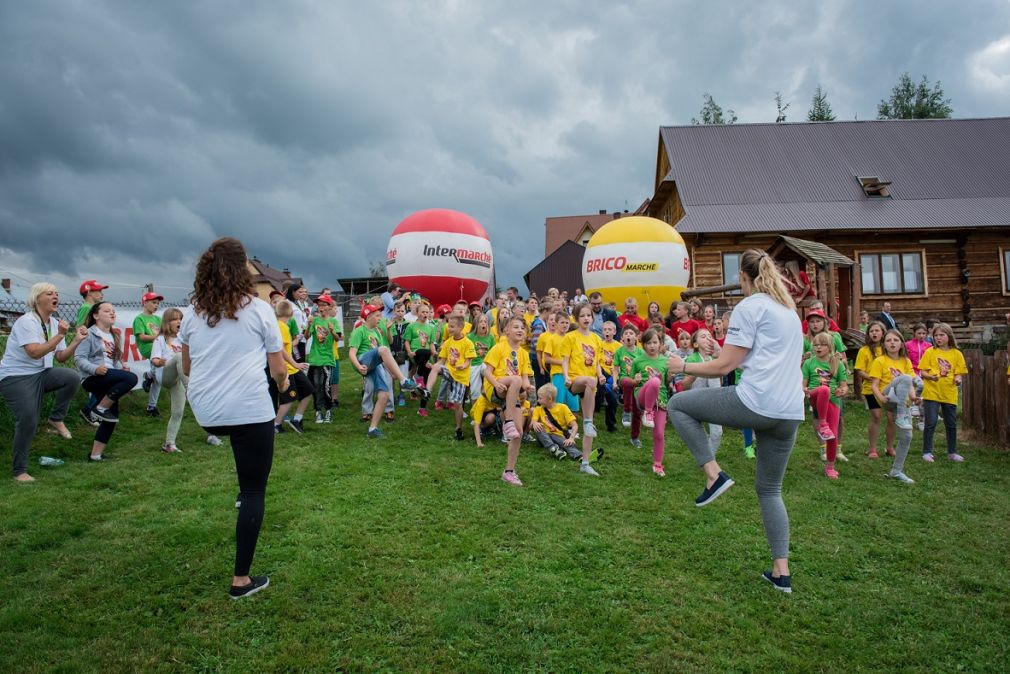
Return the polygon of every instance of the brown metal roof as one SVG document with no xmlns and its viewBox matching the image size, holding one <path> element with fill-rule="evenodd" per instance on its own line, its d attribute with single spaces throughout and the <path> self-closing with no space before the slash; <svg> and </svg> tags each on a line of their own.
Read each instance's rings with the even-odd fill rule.
<svg viewBox="0 0 1010 674">
<path fill-rule="evenodd" d="M 675 182 L 687 215 L 676 226 L 684 233 L 848 229 L 940 228 L 1010 226 L 1010 118 L 953 120 L 910 120 L 775 124 L 696 125 L 660 128 L 661 139 L 672 168 L 664 180 Z M 890 183 L 890 198 L 867 198 L 855 177 L 872 175 Z"/>
</svg>

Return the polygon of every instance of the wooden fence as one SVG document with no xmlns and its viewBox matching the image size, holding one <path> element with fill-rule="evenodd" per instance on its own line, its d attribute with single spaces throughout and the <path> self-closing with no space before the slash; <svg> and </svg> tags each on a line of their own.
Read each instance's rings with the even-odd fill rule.
<svg viewBox="0 0 1010 674">
<path fill-rule="evenodd" d="M 970 375 L 964 378 L 962 389 L 962 421 L 964 428 L 972 431 L 975 435 L 995 442 L 1004 447 L 1010 447 L 1010 386 L 1008 382 L 1007 371 L 1009 358 L 1007 351 L 998 351 L 993 355 L 984 355 L 980 349 L 970 349 L 963 352 Z"/>
</svg>

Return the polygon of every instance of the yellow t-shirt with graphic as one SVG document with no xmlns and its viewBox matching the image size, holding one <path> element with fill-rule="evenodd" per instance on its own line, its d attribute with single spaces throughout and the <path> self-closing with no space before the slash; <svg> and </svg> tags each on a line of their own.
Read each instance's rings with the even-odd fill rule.
<svg viewBox="0 0 1010 674">
<path fill-rule="evenodd" d="M 520 347 L 513 350 L 507 342 L 499 342 L 487 352 L 484 363 L 486 367 L 496 379 L 509 376 L 525 376 L 532 377 L 533 373 L 528 353 Z M 485 393 L 490 399 L 494 393 L 494 389 L 488 381 L 485 387 Z"/>
<path fill-rule="evenodd" d="M 446 321 L 442 329 L 442 341 L 449 339 L 449 332 L 448 321 Z M 473 328 L 472 324 L 469 322 L 465 322 L 464 325 L 463 334 L 465 335 L 471 332 Z"/>
<path fill-rule="evenodd" d="M 445 361 L 446 369 L 454 381 L 461 384 L 468 385 L 470 376 L 470 365 L 460 370 L 458 366 L 465 361 L 469 361 L 476 357 L 476 352 L 473 342 L 465 337 L 456 340 L 450 336 L 447 340 L 443 341 L 439 351 L 439 359 Z"/>
<path fill-rule="evenodd" d="M 559 428 L 551 420 L 548 416 L 543 406 L 538 405 L 533 411 L 533 421 L 543 424 L 547 433 L 553 435 L 565 437 L 569 428 L 572 423 L 578 421 L 567 405 L 560 403 L 556 403 L 550 408 L 550 413 L 557 422 L 563 426 Z"/>
<path fill-rule="evenodd" d="M 874 360 L 870 368 L 869 374 L 870 378 L 879 380 L 878 388 L 882 394 L 894 377 L 901 375 L 915 376 L 910 359 L 906 358 L 893 359 L 885 354 Z"/>
<path fill-rule="evenodd" d="M 957 375 L 963 375 L 969 373 L 962 352 L 954 348 L 942 350 L 934 346 L 923 354 L 919 364 L 920 374 L 938 375 L 940 380 L 934 381 L 923 376 L 922 399 L 957 405 L 958 400 L 958 390 L 953 378 Z"/>
<path fill-rule="evenodd" d="M 608 341 L 601 341 L 601 367 L 604 375 L 609 377 L 615 374 L 613 369 L 616 351 L 622 346 L 621 342 L 614 340 Z"/>
<path fill-rule="evenodd" d="M 568 374 L 570 378 L 582 376 L 596 377 L 602 349 L 602 340 L 597 334 L 590 332 L 587 336 L 577 330 L 569 333 L 564 337 L 561 349 L 563 357 L 568 357 Z"/>
<path fill-rule="evenodd" d="M 543 354 L 560 360 L 562 356 L 561 352 L 562 336 L 555 333 L 544 333 L 540 338 L 538 345 Z M 549 376 L 562 373 L 562 364 L 551 364 L 549 367 Z"/>
<path fill-rule="evenodd" d="M 277 320 L 283 344 L 284 351 L 293 358 L 292 349 L 292 339 L 290 331 L 286 322 Z M 285 359 L 285 364 L 289 375 L 299 372 L 299 369 L 293 366 Z"/>
<path fill-rule="evenodd" d="M 858 352 L 853 369 L 857 371 L 862 371 L 864 375 L 861 387 L 861 395 L 872 395 L 872 389 L 870 381 L 870 369 L 874 359 L 869 346 L 862 346 Z"/>
</svg>

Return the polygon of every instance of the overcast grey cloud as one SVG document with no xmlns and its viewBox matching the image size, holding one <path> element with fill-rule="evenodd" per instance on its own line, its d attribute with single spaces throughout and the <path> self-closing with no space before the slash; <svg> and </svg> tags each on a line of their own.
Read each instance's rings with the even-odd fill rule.
<svg viewBox="0 0 1010 674">
<path fill-rule="evenodd" d="M 127 285 L 155 281 L 160 288 L 187 287 L 196 256 L 214 237 L 227 234 L 242 237 L 251 254 L 304 275 L 312 286 L 332 285 L 337 276 L 366 275 L 369 261 L 382 259 L 391 229 L 410 212 L 435 206 L 462 210 L 482 221 L 493 241 L 500 285 L 521 284 L 521 275 L 542 258 L 544 217 L 634 207 L 651 194 L 659 125 L 689 123 L 706 91 L 748 123 L 774 121 L 773 91 L 790 100 L 789 120 L 803 119 L 815 85 L 823 84 L 839 119 L 868 119 L 903 71 L 942 82 L 958 117 L 1010 115 L 1010 2 L 977 1 L 966 11 L 947 2 L 684 2 L 310 2 L 0 2 L 0 269 L 21 279 L 52 278 L 67 291 L 89 276 Z"/>
</svg>

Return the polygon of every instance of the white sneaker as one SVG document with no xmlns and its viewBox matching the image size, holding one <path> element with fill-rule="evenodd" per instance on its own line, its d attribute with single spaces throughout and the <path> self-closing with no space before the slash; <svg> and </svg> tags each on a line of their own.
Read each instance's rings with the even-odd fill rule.
<svg viewBox="0 0 1010 674">
<path fill-rule="evenodd" d="M 320 424 L 324 423 L 324 420 L 323 415 L 321 412 L 317 411 L 315 414 L 315 422 L 316 424 Z"/>
<path fill-rule="evenodd" d="M 215 435 L 208 435 L 206 441 L 208 445 L 215 446 L 219 446 L 223 443 L 221 439 Z"/>
<path fill-rule="evenodd" d="M 580 468 L 580 472 L 592 476 L 599 477 L 599 473 L 588 463 L 581 463 Z"/>
<path fill-rule="evenodd" d="M 906 484 L 915 484 L 915 481 L 902 472 L 898 472 L 896 473 L 888 473 L 888 477 L 890 477 L 899 481 Z"/>
<path fill-rule="evenodd" d="M 597 430 L 592 420 L 590 419 L 585 419 L 583 423 L 584 433 L 585 437 L 593 438 L 597 437 Z"/>
<path fill-rule="evenodd" d="M 844 455 L 840 449 L 839 449 L 836 454 L 836 460 L 839 461 L 843 462 L 847 462 L 850 460 L 846 457 L 845 453 Z"/>
<path fill-rule="evenodd" d="M 622 426 L 625 428 L 630 428 L 632 421 L 632 417 L 631 413 L 625 412 L 622 415 Z"/>
</svg>

